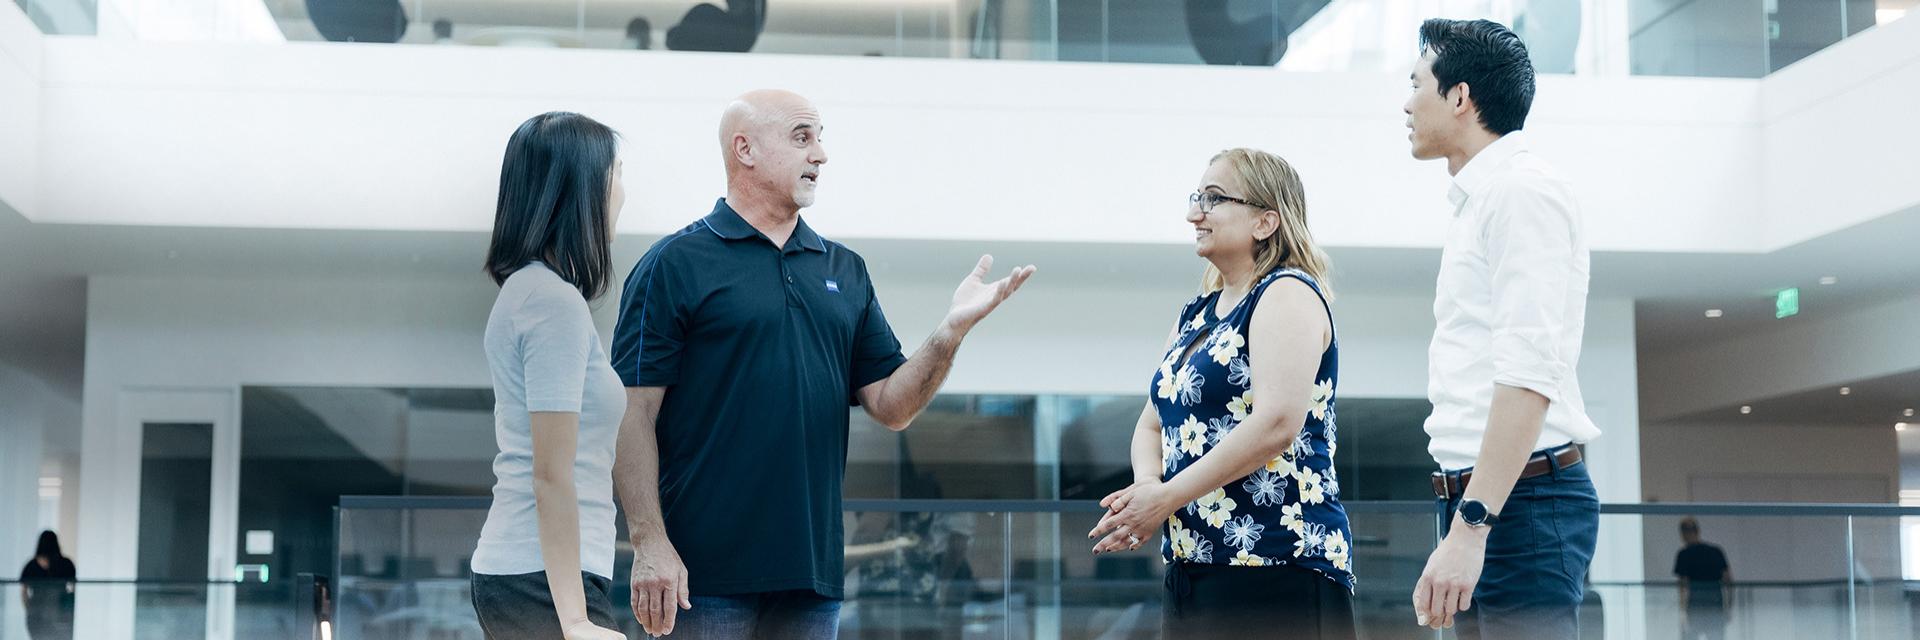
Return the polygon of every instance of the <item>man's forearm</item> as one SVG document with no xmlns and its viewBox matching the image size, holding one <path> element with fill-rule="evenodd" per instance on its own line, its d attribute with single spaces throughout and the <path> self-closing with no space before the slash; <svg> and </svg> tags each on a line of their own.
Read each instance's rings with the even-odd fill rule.
<svg viewBox="0 0 1920 640">
<path fill-rule="evenodd" d="M 665 534 L 659 491 L 659 476 L 660 460 L 656 429 L 660 396 L 643 389 L 630 389 L 628 407 L 618 432 L 613 477 L 616 491 L 626 516 L 630 538 L 636 540 L 646 537 Z"/>
<path fill-rule="evenodd" d="M 1489 422 L 1473 472 L 1472 481 L 1466 489 L 1463 497 L 1480 501 L 1496 512 L 1502 508 L 1521 474 L 1542 430 L 1548 401 L 1544 396 L 1530 390 L 1495 384 L 1494 397 L 1489 414 Z"/>
<path fill-rule="evenodd" d="M 871 411 L 891 428 L 902 429 L 928 405 L 943 384 L 951 369 L 956 352 L 966 331 L 943 322 L 912 355 L 888 378 Z"/>
</svg>

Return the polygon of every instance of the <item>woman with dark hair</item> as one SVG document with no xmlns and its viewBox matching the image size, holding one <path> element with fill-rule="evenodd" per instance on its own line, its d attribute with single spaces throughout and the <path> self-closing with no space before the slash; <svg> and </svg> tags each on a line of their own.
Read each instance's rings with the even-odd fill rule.
<svg viewBox="0 0 1920 640">
<path fill-rule="evenodd" d="M 34 558 L 24 566 L 19 578 L 29 637 L 34 640 L 69 639 L 73 636 L 74 582 L 77 575 L 75 565 L 62 554 L 57 535 L 52 531 L 43 531 L 39 538 Z"/>
<path fill-rule="evenodd" d="M 485 329 L 484 343 L 495 395 L 496 441 L 494 499 L 472 559 L 472 602 L 488 639 L 621 640 L 608 598 L 614 561 L 615 520 L 611 476 L 617 428 L 625 412 L 624 389 L 608 361 L 587 304 L 607 291 L 610 268 L 610 240 L 624 197 L 616 132 L 578 113 L 552 112 L 530 118 L 510 137 L 503 162 L 494 228 L 485 270 L 501 288 Z"/>
</svg>

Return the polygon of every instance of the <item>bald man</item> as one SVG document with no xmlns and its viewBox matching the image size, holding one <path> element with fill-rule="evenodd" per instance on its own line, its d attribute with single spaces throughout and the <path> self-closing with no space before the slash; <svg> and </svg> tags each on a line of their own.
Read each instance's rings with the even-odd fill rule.
<svg viewBox="0 0 1920 640">
<path fill-rule="evenodd" d="M 987 283 L 992 258 L 984 256 L 957 289 L 944 320 L 912 357 L 905 357 L 882 311 L 861 256 L 817 234 L 801 219 L 800 210 L 812 204 L 826 156 L 820 113 L 809 101 L 790 92 L 765 90 L 744 94 L 725 109 L 718 135 L 728 180 L 727 195 L 704 217 L 655 243 L 628 277 L 613 345 L 614 367 L 627 388 L 628 411 L 619 433 L 614 475 L 635 552 L 631 601 L 635 616 L 649 634 L 693 639 L 836 638 L 843 577 L 842 493 L 851 403 L 891 430 L 905 430 L 939 390 L 962 338 L 1035 272 L 1030 265 Z"/>
</svg>

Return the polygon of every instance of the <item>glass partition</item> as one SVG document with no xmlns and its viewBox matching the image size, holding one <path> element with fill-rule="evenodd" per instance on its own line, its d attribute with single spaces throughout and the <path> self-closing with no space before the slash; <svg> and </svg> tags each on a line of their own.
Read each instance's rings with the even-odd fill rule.
<svg viewBox="0 0 1920 640">
<path fill-rule="evenodd" d="M 136 640 L 171 640 L 208 637 L 217 620 L 232 615 L 229 633 L 213 632 L 213 637 L 252 638 L 302 638 L 302 621 L 298 579 L 294 576 L 270 576 L 264 581 L 253 575 L 244 582 L 225 582 L 149 580 L 133 581 L 91 580 L 63 583 L 0 581 L 0 638 L 85 638 L 75 632 L 87 629 L 88 619 L 97 624 L 106 618 L 128 622 L 124 626 Z M 310 602 L 305 607 L 310 616 L 313 607 Z"/>
<path fill-rule="evenodd" d="M 43 33 L 69 35 L 94 35 L 97 31 L 98 0 L 12 0 Z"/>
<path fill-rule="evenodd" d="M 1920 510 L 1884 505 L 1633 504 L 1603 506 L 1599 550 L 1580 615 L 1582 637 L 1679 638 L 1724 632 L 1726 638 L 1912 638 L 1920 584 L 1901 580 L 1897 521 Z M 1098 505 L 1083 501 L 961 500 L 847 500 L 846 601 L 841 618 L 844 638 L 1158 638 L 1163 569 L 1155 544 L 1138 551 L 1092 556 L 1085 534 L 1101 516 Z M 463 571 L 449 567 L 469 553 L 484 515 L 485 498 L 347 498 L 340 509 L 341 569 L 335 618 L 340 638 L 440 638 L 476 632 Z M 1434 638 L 1412 622 L 1411 593 L 1439 532 L 1431 501 L 1350 501 L 1355 538 L 1356 610 L 1362 638 Z M 1681 584 L 1674 575 L 1681 520 L 1695 519 L 1702 541 L 1724 554 L 1732 582 Z M 615 571 L 624 575 L 631 560 L 624 545 Z M 615 609 L 625 611 L 625 589 L 615 589 Z M 641 637 L 627 620 L 629 637 Z"/>
<path fill-rule="evenodd" d="M 1509 25 L 1527 41 L 1538 70 L 1548 74 L 1761 77 L 1869 28 L 1899 19 L 1915 8 L 1911 0 L 1189 0 L 1146 2 L 1115 0 L 592 0 L 474 2 L 469 0 L 225 0 L 188 4 L 152 0 L 16 0 L 46 33 L 91 35 L 99 30 L 97 16 L 113 16 L 111 36 L 155 40 L 295 41 L 891 57 L 1264 66 L 1299 72 L 1404 72 L 1417 58 L 1417 27 L 1426 17 L 1487 18 Z"/>
</svg>

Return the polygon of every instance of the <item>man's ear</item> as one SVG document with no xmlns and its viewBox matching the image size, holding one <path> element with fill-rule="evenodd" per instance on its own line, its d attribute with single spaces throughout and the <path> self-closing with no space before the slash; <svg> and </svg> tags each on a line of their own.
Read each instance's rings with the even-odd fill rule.
<svg viewBox="0 0 1920 640">
<path fill-rule="evenodd" d="M 749 137 L 744 133 L 734 133 L 731 139 L 730 150 L 735 161 L 742 166 L 751 167 L 755 165 L 755 157 L 753 145 Z"/>
</svg>

